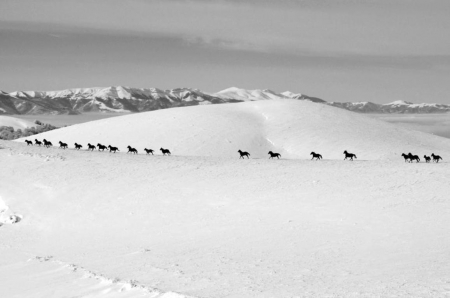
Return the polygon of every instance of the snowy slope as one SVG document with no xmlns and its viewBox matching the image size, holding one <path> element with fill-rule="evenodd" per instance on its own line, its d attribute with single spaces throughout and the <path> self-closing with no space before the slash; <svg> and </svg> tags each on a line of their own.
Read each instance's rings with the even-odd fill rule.
<svg viewBox="0 0 450 298">
<path fill-rule="evenodd" d="M 421 155 L 433 152 L 450 152 L 450 140 L 415 131 L 405 129 L 377 120 L 343 110 L 306 101 L 282 99 L 266 101 L 255 101 L 230 105 L 197 106 L 148 112 L 106 119 L 82 124 L 44 133 L 38 136 L 57 144 L 60 140 L 67 143 L 72 147 L 75 141 L 84 145 L 88 143 L 95 144 L 100 143 L 119 147 L 122 153 L 129 144 L 142 152 L 145 147 L 157 150 L 161 147 L 170 149 L 174 155 L 200 156 L 237 157 L 237 149 L 249 151 L 252 157 L 266 158 L 269 150 L 279 152 L 286 158 L 308 158 L 311 151 L 319 152 L 327 159 L 342 159 L 344 150 L 355 153 L 359 159 L 367 160 L 380 159 L 398 160 L 402 152 L 414 152 Z"/>
<path fill-rule="evenodd" d="M 448 297 L 450 274 L 450 248 L 448 163 L 430 164 L 407 164 L 402 161 L 357 161 L 327 160 L 321 161 L 252 159 L 243 161 L 236 158 L 132 155 L 27 147 L 22 143 L 0 141 L 0 159 L 3 167 L 0 173 L 0 214 L 16 215 L 21 221 L 13 224 L 5 219 L 0 227 L 0 297 L 44 298 L 78 297 L 147 297 L 160 298 L 199 297 L 205 298 L 316 297 Z M 262 118 L 245 107 L 267 114 L 269 122 L 278 112 L 270 114 L 264 103 L 257 105 L 253 103 L 236 104 L 252 116 Z M 417 135 L 409 146 L 414 152 L 419 150 L 423 135 Z M 210 135 L 205 131 L 199 135 L 185 135 L 208 144 Z M 146 137 L 148 127 L 134 127 L 134 134 Z M 182 108 L 197 111 L 211 112 L 209 107 Z M 283 128 L 278 125 L 272 131 L 282 132 Z M 328 130 L 329 138 L 338 130 Z M 149 118 L 162 112 L 147 113 Z M 360 137 L 358 128 L 354 128 L 356 137 Z M 341 128 L 346 122 L 341 117 Z M 105 130 L 94 136 L 101 137 Z"/>
</svg>

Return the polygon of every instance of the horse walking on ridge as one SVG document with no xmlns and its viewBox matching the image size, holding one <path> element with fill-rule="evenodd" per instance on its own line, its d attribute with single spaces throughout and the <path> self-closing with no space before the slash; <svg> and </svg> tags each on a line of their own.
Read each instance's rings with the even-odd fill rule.
<svg viewBox="0 0 450 298">
<path fill-rule="evenodd" d="M 161 147 L 160 150 L 163 154 L 163 155 L 167 155 L 166 154 L 170 156 L 171 154 L 170 150 L 169 149 L 165 149 Z"/>
<path fill-rule="evenodd" d="M 322 155 L 314 152 L 311 152 L 310 155 L 312 155 L 311 161 L 312 160 L 315 158 L 317 160 L 318 160 L 322 159 Z"/>
<path fill-rule="evenodd" d="M 403 156 L 405 160 L 405 162 L 411 162 L 410 157 L 408 154 L 402 153 L 401 157 L 402 156 Z"/>
<path fill-rule="evenodd" d="M 436 155 L 433 153 L 432 152 L 431 157 L 433 157 L 433 161 L 437 163 L 440 161 L 438 160 L 443 160 L 442 157 L 438 156 L 440 155 Z"/>
<path fill-rule="evenodd" d="M 43 139 L 44 146 L 48 148 L 51 146 L 53 146 L 51 142 L 46 140 L 47 139 Z"/>
<path fill-rule="evenodd" d="M 272 152 L 273 151 L 269 151 L 268 154 L 270 155 L 269 159 L 271 159 L 275 157 L 277 157 L 279 159 L 281 156 L 281 154 Z"/>
<path fill-rule="evenodd" d="M 35 145 L 41 146 L 42 144 L 42 142 L 37 140 L 36 138 L 35 141 Z"/>
<path fill-rule="evenodd" d="M 64 142 L 60 141 L 59 140 L 60 148 L 65 149 L 69 148 L 68 147 L 67 143 L 62 143 Z"/>
<path fill-rule="evenodd" d="M 79 144 L 75 143 L 74 145 L 76 150 L 80 150 L 83 146 Z"/>
<path fill-rule="evenodd" d="M 112 153 L 110 152 L 116 153 L 116 151 L 121 151 L 117 148 L 119 147 L 114 147 L 110 145 L 108 145 L 108 146 L 110 153 Z"/>
<path fill-rule="evenodd" d="M 413 155 L 412 153 L 408 153 L 408 156 L 410 160 L 410 162 L 415 161 L 418 163 L 419 161 L 420 163 L 420 159 L 418 155 Z"/>
<path fill-rule="evenodd" d="M 99 143 L 97 145 L 99 152 L 100 150 L 103 151 L 108 148 L 108 147 Z"/>
<path fill-rule="evenodd" d="M 96 149 L 96 146 L 92 145 L 93 144 L 88 143 L 88 149 L 86 150 L 91 150 L 92 151 Z"/>
<path fill-rule="evenodd" d="M 147 154 L 151 154 L 154 155 L 153 152 L 154 154 L 154 150 L 145 148 L 144 150 Z"/>
<path fill-rule="evenodd" d="M 25 140 L 25 141 L 28 147 L 29 145 L 33 146 L 33 142 L 28 140 Z"/>
<path fill-rule="evenodd" d="M 137 149 L 130 147 L 132 146 L 127 146 L 128 150 L 127 154 L 128 153 L 131 153 L 138 154 L 138 153 Z"/>
<path fill-rule="evenodd" d="M 243 160 L 245 156 L 249 159 L 250 153 L 243 151 L 239 150 L 236 152 L 239 152 L 240 156 L 239 160 L 240 159 L 242 158 Z"/>
<path fill-rule="evenodd" d="M 352 153 L 348 153 L 346 150 L 343 152 L 345 155 L 344 161 L 345 160 L 348 158 L 349 158 L 352 162 L 354 157 L 355 158 L 357 159 L 356 155 Z"/>
</svg>

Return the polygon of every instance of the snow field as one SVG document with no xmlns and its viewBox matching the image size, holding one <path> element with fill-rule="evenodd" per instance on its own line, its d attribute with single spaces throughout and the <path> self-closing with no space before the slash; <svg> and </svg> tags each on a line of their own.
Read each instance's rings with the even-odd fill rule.
<svg viewBox="0 0 450 298">
<path fill-rule="evenodd" d="M 137 156 L 30 147 L 14 142 L 1 142 L 0 159 L 2 163 L 0 195 L 8 206 L 23 215 L 21 223 L 0 228 L 0 255 L 9 257 L 0 259 L 0 275 L 9 285 L 0 289 L 1 297 L 60 297 L 63 292 L 84 297 L 152 297 L 145 288 L 161 293 L 173 292 L 195 297 L 446 297 L 450 293 L 448 252 L 450 248 L 448 217 L 449 208 L 448 164 L 406 164 L 401 161 L 328 161 L 249 159 L 185 156 Z M 106 279 L 118 282 L 104 285 L 104 281 L 75 274 L 58 263 L 73 264 Z M 29 259 L 47 257 L 57 261 L 24 263 Z M 121 282 L 132 282 L 140 287 L 124 288 Z"/>
</svg>

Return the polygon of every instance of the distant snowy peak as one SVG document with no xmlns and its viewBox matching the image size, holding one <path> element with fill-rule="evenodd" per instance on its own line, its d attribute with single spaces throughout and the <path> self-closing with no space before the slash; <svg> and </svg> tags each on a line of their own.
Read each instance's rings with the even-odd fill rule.
<svg viewBox="0 0 450 298">
<path fill-rule="evenodd" d="M 395 101 L 384 105 L 393 105 L 391 106 L 398 105 L 411 105 L 414 103 L 405 101 L 399 100 L 397 101 Z"/>
<path fill-rule="evenodd" d="M 163 90 L 155 88 L 135 88 L 123 86 L 114 86 L 110 87 L 79 88 L 56 91 L 45 91 L 41 92 L 29 91 L 17 91 L 4 95 L 5 99 L 2 98 L 2 103 L 8 99 L 13 108 L 6 109 L 2 107 L 0 113 L 7 114 L 78 114 L 86 112 L 138 112 L 149 111 L 168 108 L 204 104 L 214 104 L 240 101 L 233 99 L 223 99 L 203 92 L 197 89 L 185 88 L 178 88 L 170 90 Z"/>
<path fill-rule="evenodd" d="M 282 93 L 278 93 L 272 90 L 268 89 L 261 90 L 259 89 L 251 90 L 243 89 L 235 87 L 233 87 L 220 91 L 212 95 L 222 98 L 230 99 L 232 98 L 238 100 L 244 101 L 265 100 L 289 99 L 308 100 L 319 102 L 324 102 L 326 101 L 316 98 L 307 96 L 302 94 L 286 91 Z"/>
<path fill-rule="evenodd" d="M 450 105 L 425 103 L 415 104 L 405 101 L 396 101 L 386 104 L 378 104 L 370 102 L 327 102 L 319 98 L 289 91 L 278 93 L 269 89 L 258 89 L 250 90 L 233 87 L 211 94 L 192 88 L 178 88 L 166 90 L 155 88 L 136 88 L 124 86 L 113 86 L 109 87 L 78 88 L 55 91 L 17 91 L 9 93 L 0 91 L 0 114 L 78 114 L 88 112 L 141 112 L 176 107 L 196 105 L 243 102 L 261 100 L 277 100 L 284 99 L 305 100 L 328 105 L 360 113 L 445 113 L 450 111 Z"/>
<path fill-rule="evenodd" d="M 212 95 L 222 98 L 226 99 L 232 98 L 237 100 L 246 101 L 262 100 L 273 99 L 278 99 L 286 97 L 282 95 L 269 90 L 258 90 L 260 89 L 252 90 L 248 90 L 235 87 L 233 87 L 220 91 Z"/>
<path fill-rule="evenodd" d="M 427 103 L 415 104 L 410 102 L 404 101 L 395 101 L 390 103 L 384 104 L 378 104 L 370 102 L 329 102 L 326 104 L 333 106 L 356 112 L 365 113 L 407 114 L 416 114 L 439 113 L 445 113 L 450 111 L 450 105 L 431 103 Z"/>
<path fill-rule="evenodd" d="M 281 94 L 286 97 L 294 99 L 298 99 L 302 98 L 303 95 L 299 93 L 294 93 L 290 91 L 284 91 L 286 92 L 282 92 Z"/>
</svg>

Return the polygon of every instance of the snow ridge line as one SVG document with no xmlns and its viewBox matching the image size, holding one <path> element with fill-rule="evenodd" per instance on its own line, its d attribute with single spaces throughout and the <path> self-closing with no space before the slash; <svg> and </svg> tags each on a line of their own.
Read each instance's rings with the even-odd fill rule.
<svg viewBox="0 0 450 298">
<path fill-rule="evenodd" d="M 52 256 L 35 256 L 35 257 L 28 259 L 27 262 L 33 261 L 44 262 L 51 262 L 62 266 L 63 267 L 67 268 L 74 273 L 77 272 L 82 274 L 83 278 L 95 279 L 102 283 L 121 286 L 119 292 L 127 291 L 133 289 L 138 289 L 148 294 L 148 297 L 155 298 L 198 298 L 193 296 L 188 296 L 181 294 L 173 292 L 162 292 L 161 290 L 142 285 L 136 280 L 124 280 L 117 278 L 113 278 L 107 277 L 99 273 L 94 272 L 83 267 L 78 265 L 64 262 L 56 259 Z"/>
</svg>

